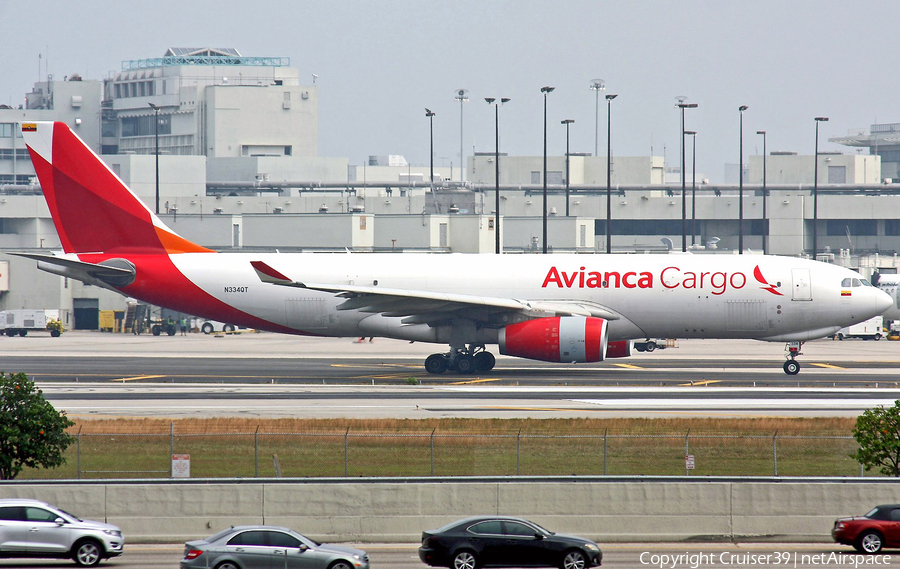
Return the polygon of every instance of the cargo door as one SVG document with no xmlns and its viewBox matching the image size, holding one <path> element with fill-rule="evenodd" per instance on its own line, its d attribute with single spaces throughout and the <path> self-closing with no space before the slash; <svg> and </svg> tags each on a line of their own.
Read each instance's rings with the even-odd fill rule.
<svg viewBox="0 0 900 569">
<path fill-rule="evenodd" d="M 99 330 L 99 299 L 95 298 L 73 298 L 74 320 L 74 329 L 83 330 Z"/>
</svg>

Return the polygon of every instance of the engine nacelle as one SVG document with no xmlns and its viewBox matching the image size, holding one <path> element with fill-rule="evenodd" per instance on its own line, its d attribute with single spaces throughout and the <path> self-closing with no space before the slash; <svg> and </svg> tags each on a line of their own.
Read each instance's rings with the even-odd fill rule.
<svg viewBox="0 0 900 569">
<path fill-rule="evenodd" d="M 628 357 L 632 355 L 634 340 L 621 340 L 608 343 L 606 351 L 606 359 Z"/>
<path fill-rule="evenodd" d="M 607 320 L 594 317 L 565 316 L 535 319 L 508 326 L 499 331 L 499 350 L 501 354 L 543 361 L 573 363 L 601 362 L 607 352 Z"/>
</svg>

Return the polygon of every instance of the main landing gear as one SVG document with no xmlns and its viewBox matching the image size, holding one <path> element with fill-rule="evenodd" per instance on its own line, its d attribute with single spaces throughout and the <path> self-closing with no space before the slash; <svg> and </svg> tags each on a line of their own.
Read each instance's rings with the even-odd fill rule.
<svg viewBox="0 0 900 569">
<path fill-rule="evenodd" d="M 494 356 L 482 346 L 469 345 L 468 347 L 458 348 L 451 347 L 450 352 L 429 355 L 425 362 L 425 368 L 428 373 L 435 374 L 441 374 L 448 370 L 453 370 L 460 374 L 472 374 L 478 372 L 485 372 L 493 369 L 496 361 Z"/>
<path fill-rule="evenodd" d="M 785 348 L 788 353 L 786 357 L 787 359 L 783 366 L 784 372 L 789 375 L 797 375 L 800 370 L 800 364 L 796 361 L 796 357 L 803 354 L 800 351 L 803 342 L 789 342 Z"/>
</svg>

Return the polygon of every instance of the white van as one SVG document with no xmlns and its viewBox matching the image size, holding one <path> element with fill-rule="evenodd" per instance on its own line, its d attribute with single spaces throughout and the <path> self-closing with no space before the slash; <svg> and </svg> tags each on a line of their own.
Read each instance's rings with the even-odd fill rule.
<svg viewBox="0 0 900 569">
<path fill-rule="evenodd" d="M 200 320 L 198 327 L 201 332 L 205 334 L 210 334 L 219 332 L 230 333 L 235 332 L 236 328 L 234 325 L 211 320 Z"/>
<path fill-rule="evenodd" d="M 877 341 L 883 337 L 883 316 L 879 315 L 863 322 L 840 329 L 832 338 L 843 340 L 849 338 L 858 338 L 866 340 L 873 339 Z"/>
</svg>

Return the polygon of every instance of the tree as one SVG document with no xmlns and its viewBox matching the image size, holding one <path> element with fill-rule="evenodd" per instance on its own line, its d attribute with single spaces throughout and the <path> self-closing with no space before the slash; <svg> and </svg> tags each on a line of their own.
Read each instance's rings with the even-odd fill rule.
<svg viewBox="0 0 900 569">
<path fill-rule="evenodd" d="M 859 445 L 859 450 L 852 456 L 868 471 L 877 466 L 882 474 L 895 477 L 900 476 L 900 400 L 896 400 L 892 407 L 886 408 L 882 406 L 865 411 L 857 419 L 856 425 L 853 430 L 853 435 Z"/>
<path fill-rule="evenodd" d="M 66 417 L 65 412 L 59 412 L 43 397 L 42 392 L 23 372 L 10 375 L 0 372 L 0 480 L 12 480 L 26 467 L 55 468 L 65 463 L 64 452 L 74 439 L 64 431 L 69 427 L 75 424 Z"/>
</svg>

